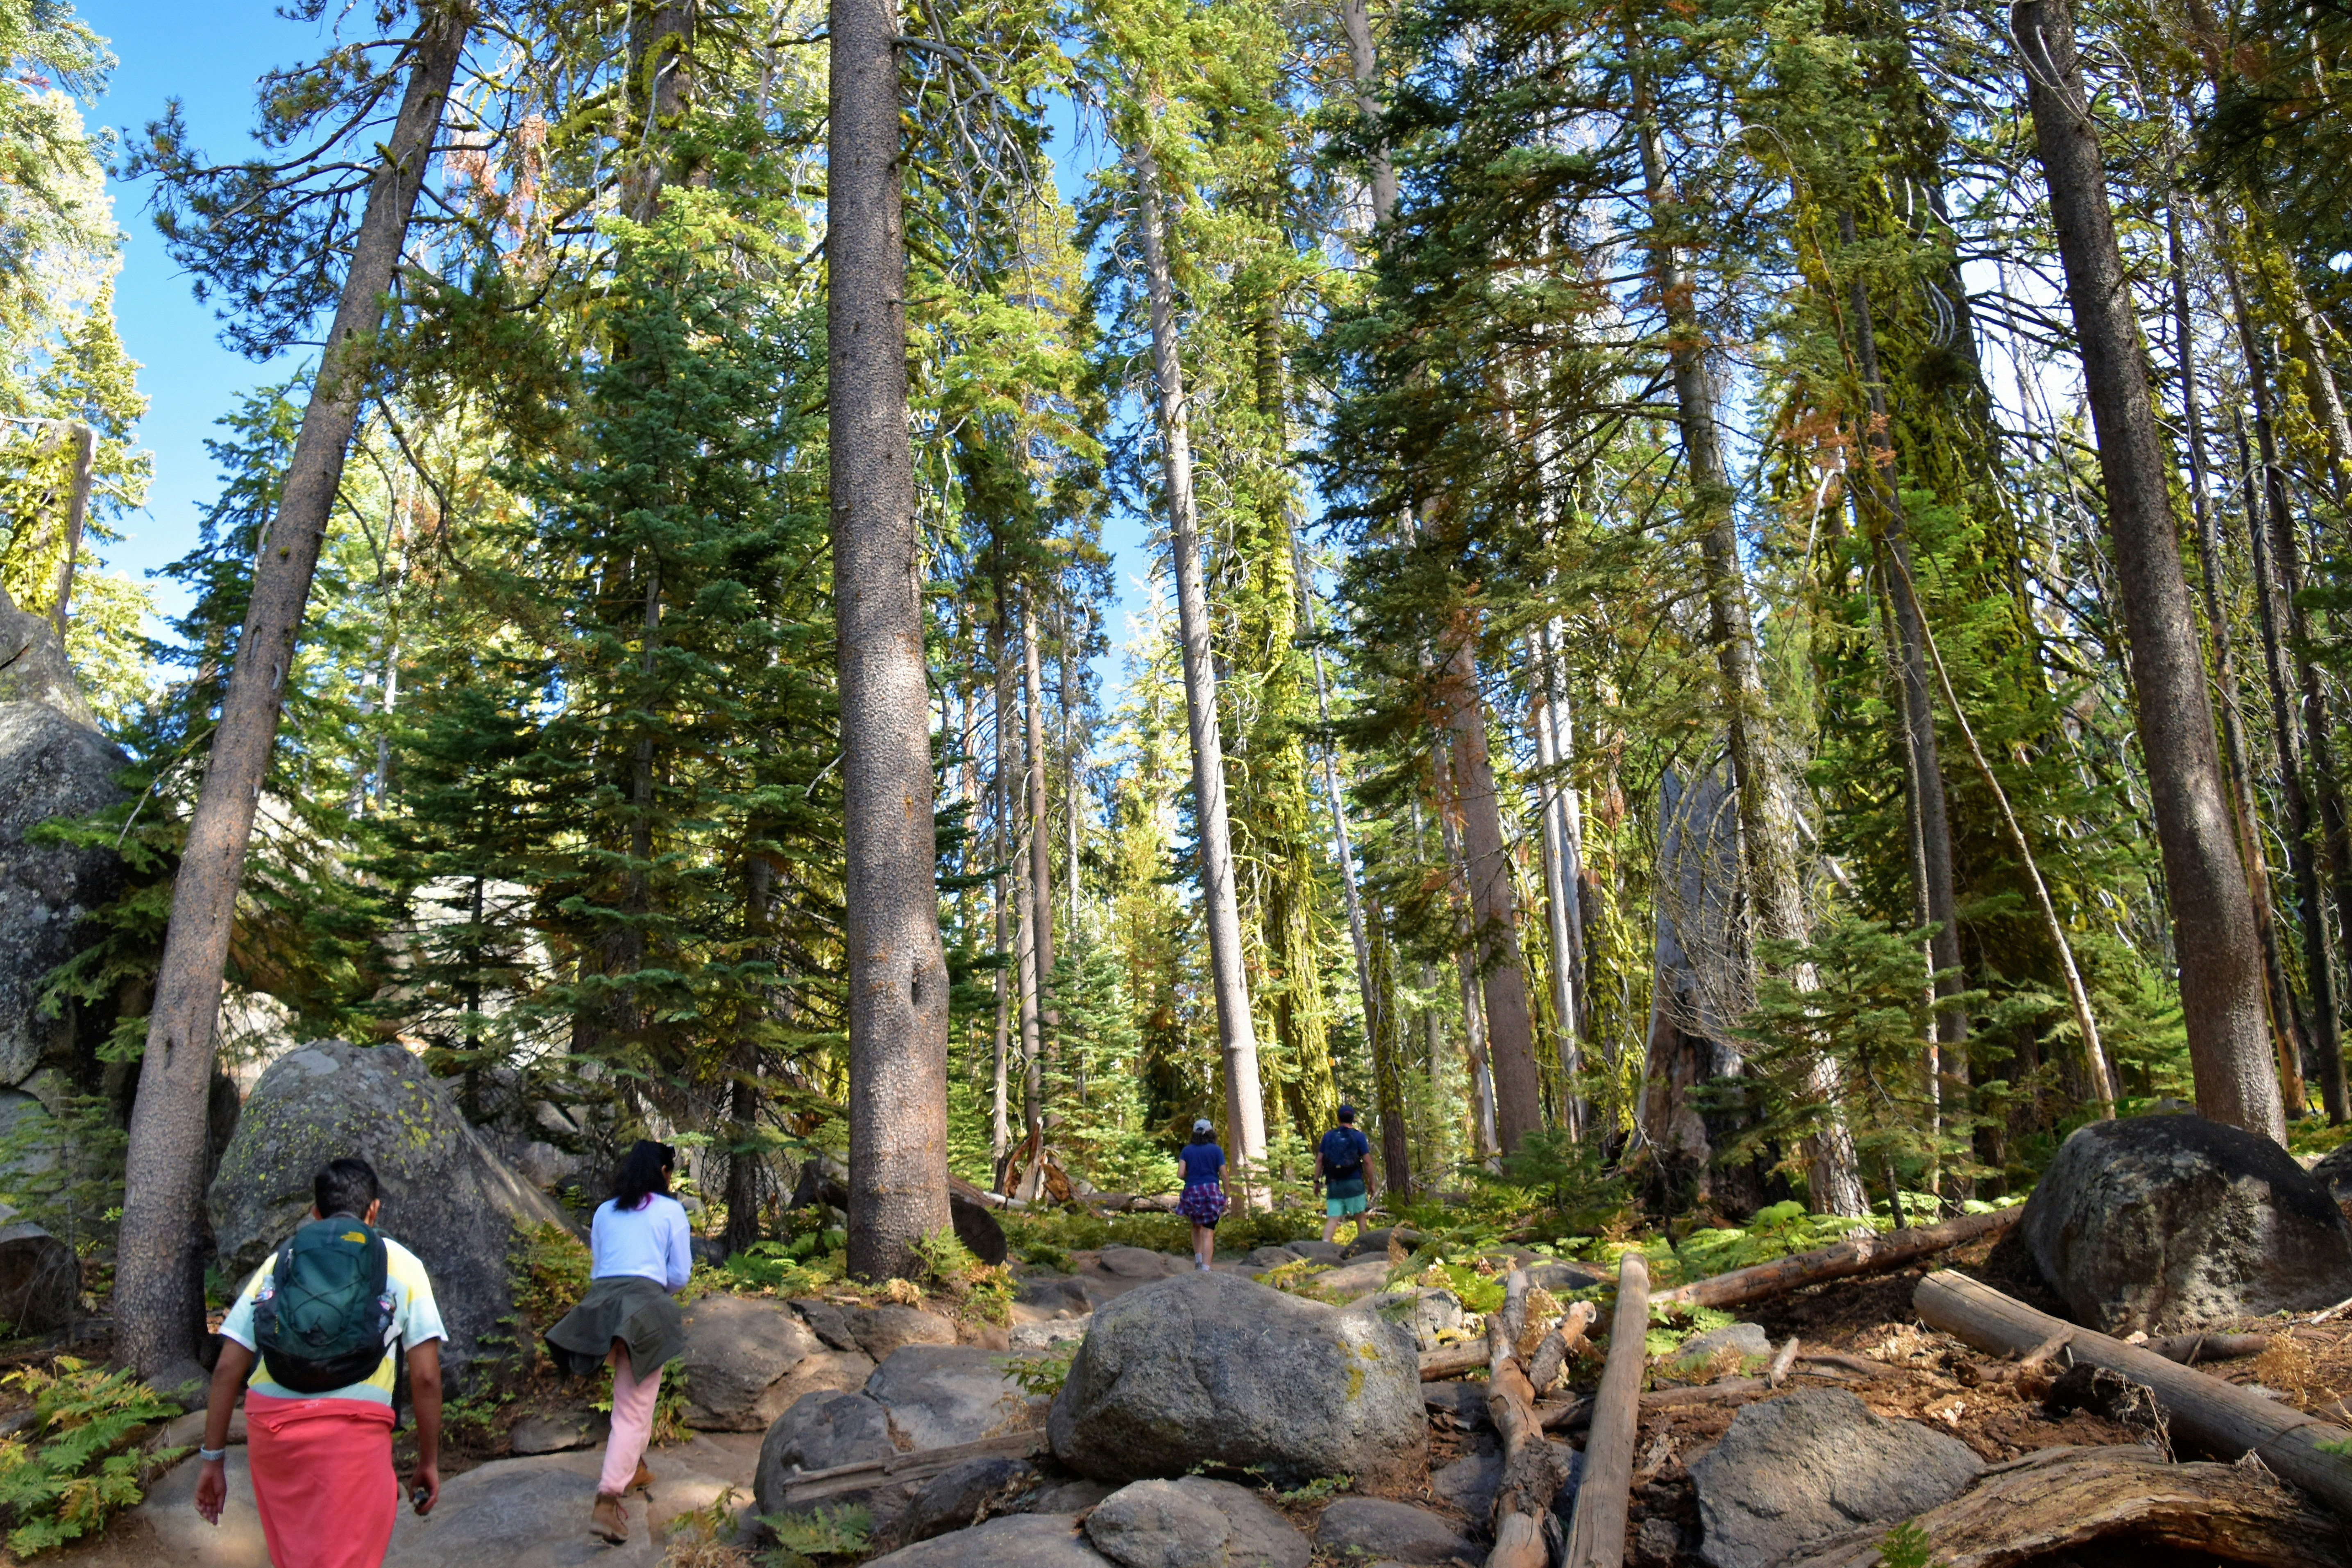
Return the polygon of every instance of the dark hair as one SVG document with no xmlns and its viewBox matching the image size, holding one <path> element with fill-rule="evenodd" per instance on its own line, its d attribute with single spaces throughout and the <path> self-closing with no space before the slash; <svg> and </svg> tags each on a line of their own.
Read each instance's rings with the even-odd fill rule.
<svg viewBox="0 0 2352 1568">
<path fill-rule="evenodd" d="M 1203 1131 L 1196 1131 L 1191 1136 L 1189 1141 L 1191 1145 L 1199 1145 L 1213 1144 L 1215 1141 L 1215 1134 L 1213 1129 Z"/>
<path fill-rule="evenodd" d="M 365 1160 L 349 1156 L 333 1159 L 315 1175 L 313 1184 L 314 1205 L 321 1218 L 342 1213 L 363 1218 L 368 1207 L 380 1197 L 378 1175 Z"/>
<path fill-rule="evenodd" d="M 1337 1109 L 1337 1120 L 1342 1124 L 1349 1124 L 1353 1122 L 1357 1114 L 1356 1109 L 1350 1104 L 1342 1102 Z"/>
<path fill-rule="evenodd" d="M 643 1206 L 650 1195 L 668 1194 L 668 1173 L 675 1163 L 675 1152 L 670 1146 L 649 1140 L 638 1140 L 619 1165 L 614 1181 L 613 1200 L 618 1209 L 634 1210 Z"/>
</svg>

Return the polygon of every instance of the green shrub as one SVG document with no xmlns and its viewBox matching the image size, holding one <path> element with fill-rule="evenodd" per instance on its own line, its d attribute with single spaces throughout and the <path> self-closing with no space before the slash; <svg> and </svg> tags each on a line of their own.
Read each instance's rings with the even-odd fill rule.
<svg viewBox="0 0 2352 1568">
<path fill-rule="evenodd" d="M 1065 1384 L 1081 1342 L 1073 1340 L 1051 1347 L 1034 1355 L 1016 1358 L 1005 1363 L 1005 1374 L 1017 1384 L 1028 1397 L 1052 1396 L 1057 1394 Z"/>
<path fill-rule="evenodd" d="M 34 1394 L 35 1413 L 30 1439 L 0 1439 L 0 1506 L 12 1524 L 6 1544 L 18 1556 L 28 1556 L 96 1531 L 114 1514 L 142 1500 L 142 1466 L 168 1464 L 190 1452 L 184 1447 L 144 1456 L 129 1449 L 148 1426 L 182 1413 L 127 1371 L 105 1372 L 69 1356 L 59 1356 L 52 1372 L 31 1366 L 0 1380 Z"/>
<path fill-rule="evenodd" d="M 592 1259 L 588 1248 L 564 1226 L 551 1221 L 515 1225 L 508 1256 L 509 1283 L 517 1321 L 532 1332 L 531 1339 L 557 1321 L 586 1295 L 591 1280 Z"/>
<path fill-rule="evenodd" d="M 774 1535 L 776 1546 L 763 1557 L 767 1568 L 814 1568 L 814 1558 L 862 1556 L 869 1550 L 873 1522 L 869 1510 L 854 1505 L 833 1510 L 819 1506 L 807 1515 L 761 1516 L 758 1521 Z"/>
</svg>

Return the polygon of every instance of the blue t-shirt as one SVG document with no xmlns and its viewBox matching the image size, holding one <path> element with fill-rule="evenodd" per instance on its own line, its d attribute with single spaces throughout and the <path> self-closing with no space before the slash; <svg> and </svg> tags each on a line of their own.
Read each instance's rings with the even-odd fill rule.
<svg viewBox="0 0 2352 1568">
<path fill-rule="evenodd" d="M 1185 1185 L 1191 1186 L 1217 1182 L 1225 1158 L 1221 1148 L 1213 1143 L 1186 1145 L 1180 1151 L 1179 1159 Z"/>
<path fill-rule="evenodd" d="M 1341 1179 L 1361 1179 L 1364 1173 L 1362 1166 L 1369 1154 L 1369 1141 L 1360 1130 L 1350 1127 L 1338 1127 L 1326 1133 L 1320 1141 L 1319 1151 L 1327 1177 L 1345 1171 L 1349 1174 Z"/>
</svg>

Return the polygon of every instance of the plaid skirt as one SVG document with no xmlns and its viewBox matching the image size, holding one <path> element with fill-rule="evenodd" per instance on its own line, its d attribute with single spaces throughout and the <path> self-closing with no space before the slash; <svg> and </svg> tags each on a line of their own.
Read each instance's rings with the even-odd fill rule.
<svg viewBox="0 0 2352 1568">
<path fill-rule="evenodd" d="M 1195 1224 L 1213 1226 L 1220 1220 L 1227 1206 L 1227 1201 L 1219 1183 L 1210 1182 L 1184 1186 L 1176 1208 L 1178 1214 Z"/>
</svg>

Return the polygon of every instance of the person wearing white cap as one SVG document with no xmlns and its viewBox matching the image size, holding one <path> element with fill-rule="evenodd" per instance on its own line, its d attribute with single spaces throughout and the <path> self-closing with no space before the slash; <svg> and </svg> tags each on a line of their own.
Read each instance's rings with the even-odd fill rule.
<svg viewBox="0 0 2352 1568">
<path fill-rule="evenodd" d="M 1225 1210 L 1227 1202 L 1220 1183 L 1225 1155 L 1215 1141 L 1213 1124 L 1205 1118 L 1194 1121 L 1191 1142 L 1179 1152 L 1183 1184 L 1176 1212 L 1191 1221 L 1196 1269 L 1209 1270 L 1214 1253 L 1214 1227 Z"/>
</svg>

